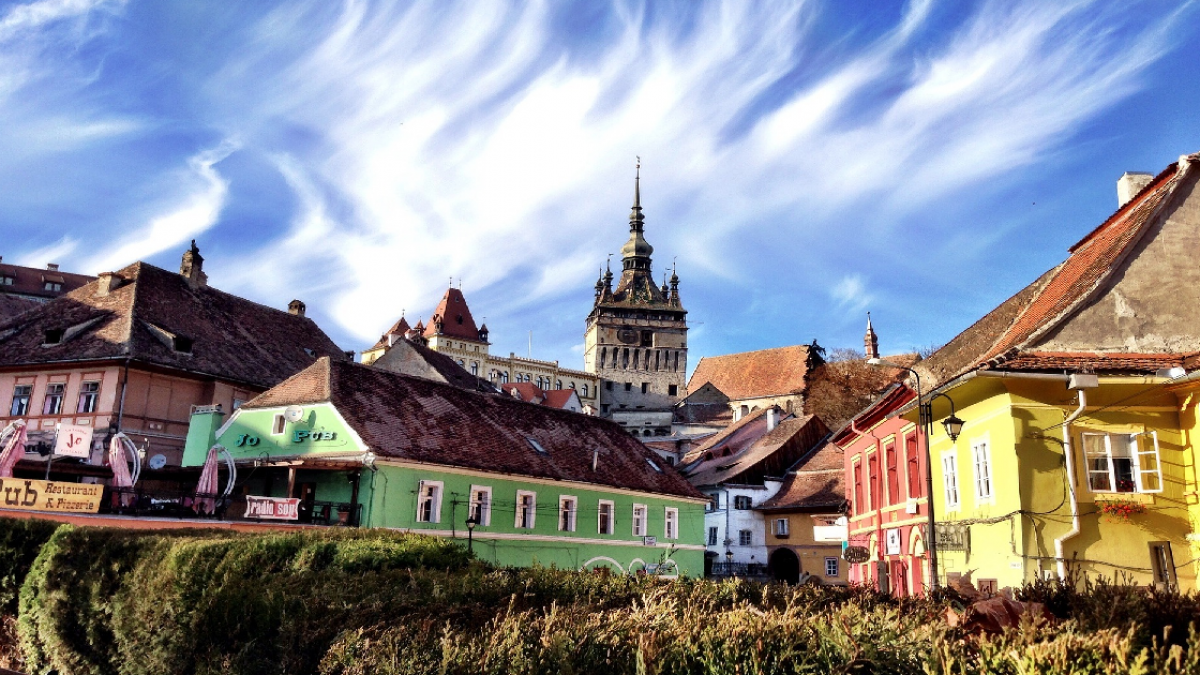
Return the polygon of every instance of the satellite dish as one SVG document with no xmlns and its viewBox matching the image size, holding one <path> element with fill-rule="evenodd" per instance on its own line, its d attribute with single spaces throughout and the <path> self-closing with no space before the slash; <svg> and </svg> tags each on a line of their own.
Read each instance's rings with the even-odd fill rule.
<svg viewBox="0 0 1200 675">
<path fill-rule="evenodd" d="M 289 422 L 295 423 L 300 421 L 304 415 L 304 410 L 299 406 L 293 406 L 295 405 L 286 407 L 283 414 L 285 419 Z"/>
<path fill-rule="evenodd" d="M 156 470 L 162 469 L 166 465 L 167 459 L 163 454 L 155 454 L 148 461 L 149 468 Z"/>
</svg>

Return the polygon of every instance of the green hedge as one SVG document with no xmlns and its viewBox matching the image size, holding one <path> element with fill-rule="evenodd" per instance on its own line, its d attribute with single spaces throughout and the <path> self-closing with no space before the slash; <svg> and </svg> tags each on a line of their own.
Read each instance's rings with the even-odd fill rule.
<svg viewBox="0 0 1200 675">
<path fill-rule="evenodd" d="M 0 562 L 0 603 L 0 612 L 7 614 L 15 614 L 20 587 L 30 568 L 43 546 L 59 526 L 57 522 L 35 519 L 0 518 Z"/>
</svg>

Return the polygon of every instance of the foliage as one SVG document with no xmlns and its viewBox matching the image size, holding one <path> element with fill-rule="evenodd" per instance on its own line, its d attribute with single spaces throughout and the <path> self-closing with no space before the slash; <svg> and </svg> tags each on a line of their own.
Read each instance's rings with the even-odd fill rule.
<svg viewBox="0 0 1200 675">
<path fill-rule="evenodd" d="M 852 350 L 840 349 L 834 351 L 829 361 L 810 374 L 805 405 L 805 412 L 816 415 L 832 429 L 838 429 L 873 402 L 887 387 L 898 381 L 903 373 L 898 374 L 892 369 L 882 369 L 868 365 L 861 354 Z"/>
<path fill-rule="evenodd" d="M 4 567 L 0 573 L 0 608 L 6 614 L 15 614 L 17 600 L 21 583 L 42 547 L 59 526 L 57 522 L 35 519 L 0 518 L 0 560 L 4 560 Z"/>
</svg>

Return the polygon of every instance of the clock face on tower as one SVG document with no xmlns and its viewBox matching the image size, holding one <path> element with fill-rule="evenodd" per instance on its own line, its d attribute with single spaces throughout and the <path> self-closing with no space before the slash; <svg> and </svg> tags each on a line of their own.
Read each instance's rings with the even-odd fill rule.
<svg viewBox="0 0 1200 675">
<path fill-rule="evenodd" d="M 629 329 L 623 329 L 618 331 L 617 338 L 621 343 L 628 344 L 636 344 L 639 339 L 639 334 L 637 331 Z"/>
</svg>

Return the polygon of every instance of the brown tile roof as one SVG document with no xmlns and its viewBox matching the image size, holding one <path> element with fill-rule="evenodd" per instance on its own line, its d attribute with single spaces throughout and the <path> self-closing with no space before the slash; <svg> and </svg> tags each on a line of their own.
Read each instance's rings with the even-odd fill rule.
<svg viewBox="0 0 1200 675">
<path fill-rule="evenodd" d="M 1055 371 L 1060 372 L 1066 370 L 1101 373 L 1106 372 L 1139 372 L 1152 373 L 1157 370 L 1184 365 L 1185 355 L 1168 353 L 1147 354 L 1125 353 L 1042 352 L 1038 351 L 1026 351 L 996 362 L 995 367 L 1007 370 L 1034 371 Z"/>
<path fill-rule="evenodd" d="M 1144 234 L 1181 183 L 1182 165 L 1200 163 L 1200 154 L 1185 157 L 1168 167 L 1150 182 L 1144 189 L 1070 249 L 1070 256 L 1062 263 L 1010 298 L 921 363 L 919 369 L 931 374 L 937 384 L 977 368 L 1004 363 L 1003 368 L 1011 368 L 1014 356 L 1031 351 L 1039 339 L 1061 323 L 1091 298 L 1131 254 Z M 1117 363 L 1124 359 L 1124 355 L 1114 354 Z M 1023 362 L 1030 365 L 1039 361 L 1035 359 Z"/>
<path fill-rule="evenodd" d="M 692 498 L 704 498 L 688 482 L 612 421 L 522 402 L 506 396 L 488 395 L 353 363 L 323 359 L 244 405 L 242 409 L 331 402 L 360 437 L 378 456 L 421 462 L 557 480 L 568 480 Z M 548 452 L 538 453 L 527 440 L 532 438 Z M 595 450 L 600 450 L 595 472 L 592 468 Z M 647 459 L 654 459 L 660 470 L 655 470 Z"/>
<path fill-rule="evenodd" d="M 407 322 L 405 317 L 402 316 L 396 323 L 383 334 L 377 342 L 365 351 L 373 351 L 378 349 L 390 347 L 390 343 L 396 340 L 404 338 L 406 333 L 413 328 Z"/>
<path fill-rule="evenodd" d="M 497 387 L 487 380 L 471 374 L 451 357 L 430 348 L 418 339 L 397 338 L 390 349 L 369 365 L 382 369 L 418 377 L 425 377 L 470 390 L 492 393 L 497 391 Z"/>
<path fill-rule="evenodd" d="M 842 451 L 831 442 L 825 442 L 797 463 L 796 467 L 787 474 L 779 491 L 759 506 L 756 510 L 772 511 L 783 510 L 839 510 L 845 505 L 844 460 Z"/>
<path fill-rule="evenodd" d="M 0 277 L 11 278 L 13 283 L 0 285 L 0 295 L 8 294 L 50 299 L 60 296 L 84 285 L 95 279 L 95 277 L 56 270 L 33 268 L 9 264 L 0 263 Z M 57 291 L 44 289 L 47 282 L 61 284 L 61 290 Z"/>
<path fill-rule="evenodd" d="M 14 295 L 0 294 L 0 322 L 4 322 L 24 312 L 37 307 L 43 303 L 26 297 Z"/>
<path fill-rule="evenodd" d="M 694 392 L 708 381 L 732 400 L 738 400 L 776 395 L 803 393 L 806 387 L 810 350 L 808 345 L 791 346 L 703 358 L 699 362 L 688 383 L 688 392 Z"/>
<path fill-rule="evenodd" d="M 340 359 L 348 358 L 311 319 L 258 304 L 207 286 L 192 287 L 179 275 L 140 261 L 115 273 L 123 283 L 105 296 L 98 296 L 99 282 L 95 281 L 0 324 L 0 366 L 20 366 L 86 360 L 129 359 L 265 388 L 272 386 L 324 356 Z M 43 346 L 48 331 L 64 331 L 62 342 L 53 346 Z"/>
<path fill-rule="evenodd" d="M 441 319 L 441 334 L 451 337 L 480 342 L 480 334 L 462 293 L 460 289 L 448 288 L 434 312 L 430 322 L 424 329 L 424 336 L 431 337 L 438 334 L 438 323 Z"/>
<path fill-rule="evenodd" d="M 761 484 L 767 476 L 782 476 L 794 462 L 808 452 L 830 432 L 817 416 L 791 417 L 779 422 L 773 430 L 767 432 L 765 415 L 751 417 L 749 424 L 738 424 L 732 433 L 719 433 L 699 448 L 689 452 L 685 459 L 685 474 L 694 486 L 705 486 L 725 483 L 746 484 Z"/>
</svg>

